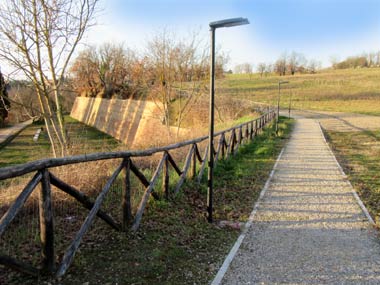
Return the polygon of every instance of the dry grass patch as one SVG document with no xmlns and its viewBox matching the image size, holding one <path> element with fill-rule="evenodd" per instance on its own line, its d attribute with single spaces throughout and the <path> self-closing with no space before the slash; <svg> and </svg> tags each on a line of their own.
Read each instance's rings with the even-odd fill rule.
<svg viewBox="0 0 380 285">
<path fill-rule="evenodd" d="M 380 224 L 380 159 L 380 131 L 342 132 L 327 131 L 327 136 L 340 164 L 341 164 L 349 178 L 353 186 L 368 209 L 371 215 L 379 226 Z"/>
<path fill-rule="evenodd" d="M 328 70 L 324 70 L 315 74 L 308 74 L 289 76 L 281 76 L 273 75 L 261 78 L 259 75 L 254 75 L 250 80 L 248 75 L 229 75 L 224 79 L 217 82 L 220 89 L 221 96 L 226 96 L 260 102 L 265 102 L 271 104 L 276 104 L 278 91 L 278 81 L 287 79 L 290 83 L 282 86 L 281 99 L 281 106 L 286 109 L 289 105 L 290 97 L 292 97 L 292 107 L 300 109 L 306 109 L 347 112 L 351 112 L 376 115 L 380 115 L 380 83 L 379 79 L 380 75 L 380 68 L 364 68 L 362 69 Z"/>
</svg>

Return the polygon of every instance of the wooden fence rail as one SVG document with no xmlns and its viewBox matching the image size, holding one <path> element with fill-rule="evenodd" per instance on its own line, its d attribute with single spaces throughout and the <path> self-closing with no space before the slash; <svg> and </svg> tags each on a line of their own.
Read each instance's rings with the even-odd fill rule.
<svg viewBox="0 0 380 285">
<path fill-rule="evenodd" d="M 64 275 L 72 262 L 83 238 L 97 216 L 116 231 L 137 231 L 140 225 L 145 208 L 151 195 L 155 199 L 162 199 L 160 194 L 154 190 L 160 177 L 162 177 L 162 193 L 164 199 L 169 199 L 171 194 L 179 193 L 181 187 L 187 178 L 195 179 L 200 182 L 207 163 L 208 145 L 201 152 L 201 143 L 207 141 L 207 136 L 163 147 L 139 151 L 131 151 L 99 153 L 62 158 L 40 160 L 20 165 L 0 169 L 0 180 L 16 177 L 26 174 L 35 172 L 34 176 L 27 184 L 0 220 L 0 238 L 20 211 L 33 191 L 40 185 L 39 192 L 39 219 L 42 263 L 40 269 L 10 256 L 0 253 L 0 264 L 31 275 L 37 275 L 45 271 L 58 277 Z M 123 160 L 114 171 L 94 201 L 84 193 L 52 174 L 49 169 L 64 165 L 111 159 L 119 158 Z M 54 245 L 54 237 L 52 191 L 52 186 L 61 191 L 71 196 L 85 208 L 89 210 L 88 214 L 76 235 L 65 251 L 61 260 L 57 263 Z M 234 154 L 244 142 L 251 140 L 270 122 L 277 117 L 275 111 L 270 111 L 257 119 L 217 133 L 214 137 L 219 137 L 217 145 L 213 147 L 215 162 Z M 100 209 L 112 185 L 122 172 L 122 179 L 121 216 L 119 220 Z M 135 158 L 150 156 L 159 153 L 163 153 L 151 178 L 147 178 L 134 162 Z M 145 188 L 143 195 L 134 215 L 132 213 L 131 192 L 132 188 L 131 179 L 132 173 Z M 169 152 L 182 147 L 189 147 L 182 169 Z M 175 187 L 170 189 L 171 169 L 178 177 Z"/>
</svg>

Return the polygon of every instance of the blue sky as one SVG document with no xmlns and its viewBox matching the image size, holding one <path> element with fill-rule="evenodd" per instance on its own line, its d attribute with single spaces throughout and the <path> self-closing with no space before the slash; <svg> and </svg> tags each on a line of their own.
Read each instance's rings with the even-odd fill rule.
<svg viewBox="0 0 380 285">
<path fill-rule="evenodd" d="M 259 62 L 273 62 L 284 52 L 296 51 L 304 54 L 307 58 L 320 60 L 324 66 L 329 65 L 331 55 L 342 60 L 347 56 L 380 50 L 380 0 L 202 0 L 105 0 L 101 3 L 102 9 L 97 20 L 98 24 L 90 32 L 86 40 L 86 44 L 98 44 L 109 41 L 122 43 L 126 46 L 139 50 L 143 50 L 146 42 L 159 29 L 166 28 L 182 35 L 193 30 L 199 30 L 202 37 L 208 40 L 209 22 L 227 18 L 240 17 L 245 17 L 249 19 L 250 25 L 217 30 L 217 45 L 230 55 L 230 66 L 240 63 L 247 62 L 255 64 Z"/>
</svg>

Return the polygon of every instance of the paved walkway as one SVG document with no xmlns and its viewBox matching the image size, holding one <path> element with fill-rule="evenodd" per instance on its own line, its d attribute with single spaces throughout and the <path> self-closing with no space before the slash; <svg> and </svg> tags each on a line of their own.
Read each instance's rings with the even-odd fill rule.
<svg viewBox="0 0 380 285">
<path fill-rule="evenodd" d="M 15 135 L 21 131 L 33 122 L 33 119 L 29 119 L 31 120 L 26 121 L 10 127 L 6 128 L 0 128 L 0 146 L 5 142 L 9 140 Z"/>
<path fill-rule="evenodd" d="M 220 284 L 380 284 L 380 244 L 377 232 L 373 228 L 354 195 L 352 187 L 343 174 L 327 144 L 317 122 L 312 119 L 298 119 L 293 134 L 275 168 L 274 174 L 257 206 L 257 211 L 253 217 L 252 224 L 248 231 L 242 234 L 243 240 L 229 267 Z M 218 279 L 223 276 L 223 266 L 213 284 L 219 284 Z"/>
</svg>

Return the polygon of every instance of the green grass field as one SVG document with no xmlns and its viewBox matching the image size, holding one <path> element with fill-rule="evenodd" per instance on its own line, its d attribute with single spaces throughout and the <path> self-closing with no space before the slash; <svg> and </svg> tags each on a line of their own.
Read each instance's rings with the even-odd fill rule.
<svg viewBox="0 0 380 285">
<path fill-rule="evenodd" d="M 276 105 L 278 93 L 278 82 L 282 80 L 289 81 L 289 84 L 282 84 L 280 105 L 284 108 L 288 108 L 291 97 L 293 108 L 315 110 L 350 112 L 366 114 L 380 115 L 380 68 L 367 68 L 365 69 L 325 70 L 315 74 L 310 74 L 282 76 L 273 75 L 260 77 L 258 74 L 253 75 L 251 80 L 249 75 L 230 74 L 217 82 L 218 92 L 218 96 L 228 96 Z"/>
<path fill-rule="evenodd" d="M 36 132 L 40 127 L 44 128 L 44 124 L 37 124 L 39 123 L 31 125 L 24 130 L 14 139 L 8 144 L 0 149 L 0 167 L 10 166 L 44 158 L 51 157 L 52 155 L 50 144 L 46 132 L 42 131 L 38 141 L 34 142 L 33 137 Z M 85 125 L 75 120 L 66 115 L 65 119 L 70 139 L 70 155 L 89 153 L 103 151 L 110 151 L 115 150 L 121 145 L 118 141 L 110 136 L 97 130 L 96 129 Z"/>
</svg>

